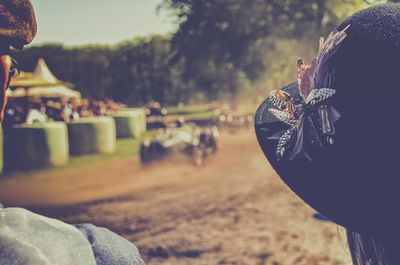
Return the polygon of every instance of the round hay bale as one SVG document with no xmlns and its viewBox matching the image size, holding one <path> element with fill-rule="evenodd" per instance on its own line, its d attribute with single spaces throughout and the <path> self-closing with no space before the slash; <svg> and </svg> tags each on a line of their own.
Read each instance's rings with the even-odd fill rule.
<svg viewBox="0 0 400 265">
<path fill-rule="evenodd" d="M 136 138 L 140 136 L 144 131 L 143 120 L 141 113 L 138 111 L 133 110 L 131 111 L 123 111 L 119 112 L 114 115 L 113 116 L 115 121 L 116 127 L 116 132 L 117 138 Z"/>
<path fill-rule="evenodd" d="M 69 153 L 67 128 L 64 122 L 49 122 L 48 123 L 44 123 L 28 125 L 24 125 L 10 129 L 5 132 L 4 151 L 4 158 L 6 168 L 22 170 L 58 166 L 65 165 L 69 159 Z"/>
<path fill-rule="evenodd" d="M 136 111 L 134 112 L 138 113 L 140 122 L 140 127 L 141 133 L 142 133 L 146 132 L 147 128 L 146 127 L 147 123 L 146 112 L 144 108 L 129 108 L 120 112 L 125 112 Z"/>
<path fill-rule="evenodd" d="M 147 128 L 146 129 L 147 121 L 146 113 L 145 109 L 137 109 L 137 110 L 139 114 L 141 127 L 142 129 L 142 133 L 146 132 Z"/>
<path fill-rule="evenodd" d="M 114 119 L 111 117 L 92 117 L 88 118 L 83 118 L 78 121 L 75 121 L 69 124 L 68 125 L 68 130 L 70 153 L 73 155 L 92 154 L 96 153 L 105 154 L 111 154 L 115 152 L 116 148 L 116 132 Z"/>
</svg>

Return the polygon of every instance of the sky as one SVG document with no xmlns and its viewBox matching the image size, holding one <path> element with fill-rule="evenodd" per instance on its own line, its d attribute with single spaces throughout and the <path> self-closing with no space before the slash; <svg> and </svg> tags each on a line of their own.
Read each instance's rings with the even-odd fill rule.
<svg viewBox="0 0 400 265">
<path fill-rule="evenodd" d="M 38 26 L 38 33 L 32 44 L 37 45 L 50 42 L 56 42 L 71 46 L 90 44 L 114 44 L 124 40 L 128 40 L 140 36 L 147 36 L 153 34 L 166 34 L 174 30 L 173 24 L 165 12 L 158 13 L 156 9 L 161 0 L 32 0 L 36 15 Z"/>
</svg>

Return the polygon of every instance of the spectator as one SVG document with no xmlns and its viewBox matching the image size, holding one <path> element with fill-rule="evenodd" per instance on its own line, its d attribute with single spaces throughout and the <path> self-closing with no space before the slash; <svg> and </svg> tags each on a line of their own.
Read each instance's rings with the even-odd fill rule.
<svg viewBox="0 0 400 265">
<path fill-rule="evenodd" d="M 46 122 L 48 118 L 46 114 L 46 108 L 44 104 L 40 102 L 41 103 L 36 103 L 28 112 L 25 123 L 28 124 L 38 123 L 42 123 Z"/>
<path fill-rule="evenodd" d="M 54 264 L 65 265 L 74 264 L 97 265 L 143 265 L 144 263 L 141 259 L 137 248 L 130 242 L 107 229 L 88 224 L 71 225 L 58 220 L 39 215 L 22 208 L 4 208 L 0 203 L 0 264 L 22 264 L 26 265 L 35 264 Z M 18 49 L 22 49 L 24 45 L 31 42 L 36 33 L 36 21 L 31 2 L 27 0 L 1 0 L 0 5 L 0 81 L 2 93 L 0 93 L 0 123 L 3 119 L 7 98 L 6 91 L 15 68 L 9 55 L 11 46 Z M 11 117 L 15 117 L 15 109 L 11 106 L 9 113 Z M 38 112 L 42 114 L 47 110 L 39 104 Z M 26 103 L 25 107 L 33 107 Z"/>
<path fill-rule="evenodd" d="M 81 104 L 78 108 L 78 112 L 80 116 L 81 117 L 85 117 L 92 116 L 93 114 L 90 108 L 90 104 L 88 100 L 87 99 L 83 99 Z"/>
</svg>

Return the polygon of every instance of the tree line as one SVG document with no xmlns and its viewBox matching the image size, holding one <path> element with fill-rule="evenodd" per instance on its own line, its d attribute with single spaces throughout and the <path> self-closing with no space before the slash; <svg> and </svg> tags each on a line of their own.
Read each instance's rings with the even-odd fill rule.
<svg viewBox="0 0 400 265">
<path fill-rule="evenodd" d="M 180 102 L 198 102 L 212 100 L 233 100 L 241 96 L 253 96 L 258 93 L 263 93 L 275 85 L 289 81 L 295 77 L 295 65 L 297 56 L 312 57 L 316 52 L 319 35 L 325 35 L 335 28 L 345 17 L 368 6 L 383 1 L 366 0 L 200 0 L 163 0 L 158 8 L 168 11 L 170 16 L 178 26 L 176 32 L 163 36 L 151 36 L 144 38 L 138 38 L 115 45 L 99 45 L 72 47 L 66 47 L 60 44 L 49 44 L 27 48 L 14 54 L 22 70 L 32 71 L 38 59 L 44 58 L 53 72 L 59 79 L 72 83 L 87 98 L 111 98 L 132 105 L 139 105 L 154 100 L 170 105 Z"/>
</svg>

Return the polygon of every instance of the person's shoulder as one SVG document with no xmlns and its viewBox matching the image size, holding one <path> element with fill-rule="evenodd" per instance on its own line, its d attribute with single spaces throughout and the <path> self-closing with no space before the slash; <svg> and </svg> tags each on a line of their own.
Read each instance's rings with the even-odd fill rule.
<svg viewBox="0 0 400 265">
<path fill-rule="evenodd" d="M 37 214 L 22 208 L 0 208 L 0 264 L 23 264 L 27 265 L 34 264 L 66 264 L 84 264 L 95 265 L 96 263 L 91 247 L 84 235 L 77 229 L 73 226 L 60 221 Z"/>
<path fill-rule="evenodd" d="M 0 228 L 6 226 L 10 225 L 15 227 L 20 226 L 26 229 L 30 229 L 34 225 L 39 225 L 44 226 L 46 225 L 60 231 L 66 232 L 77 232 L 78 230 L 73 226 L 65 223 L 56 219 L 50 218 L 30 211 L 26 209 L 22 208 L 15 207 L 5 208 L 0 204 Z"/>
<path fill-rule="evenodd" d="M 93 249 L 94 254 L 96 259 L 97 265 L 143 265 L 145 264 L 140 255 L 138 248 L 134 244 L 129 241 L 106 228 L 93 225 L 93 224 L 86 223 L 82 224 L 75 225 L 88 239 Z"/>
</svg>

